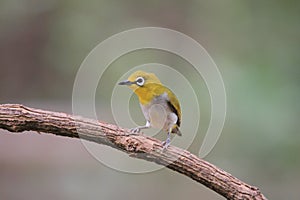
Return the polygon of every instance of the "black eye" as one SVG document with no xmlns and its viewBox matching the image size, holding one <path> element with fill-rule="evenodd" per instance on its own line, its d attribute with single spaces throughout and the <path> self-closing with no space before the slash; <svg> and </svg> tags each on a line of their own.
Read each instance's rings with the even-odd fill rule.
<svg viewBox="0 0 300 200">
<path fill-rule="evenodd" d="M 136 84 L 140 86 L 143 86 L 145 81 L 143 77 L 138 77 L 136 80 Z"/>
</svg>

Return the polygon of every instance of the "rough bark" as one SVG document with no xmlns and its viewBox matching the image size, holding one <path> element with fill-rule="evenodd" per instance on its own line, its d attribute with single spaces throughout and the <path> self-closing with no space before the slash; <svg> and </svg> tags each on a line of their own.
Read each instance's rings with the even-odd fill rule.
<svg viewBox="0 0 300 200">
<path fill-rule="evenodd" d="M 53 134 L 68 137 L 79 138 L 105 145 L 118 149 L 134 157 L 157 163 L 185 175 L 209 188 L 230 200 L 247 199 L 264 200 L 266 199 L 257 187 L 252 186 L 245 183 L 230 174 L 208 162 L 201 159 L 187 151 L 173 146 L 169 146 L 166 151 L 162 151 L 163 149 L 160 141 L 154 138 L 139 134 L 131 134 L 127 129 L 121 128 L 115 125 L 57 112 L 53 112 L 26 107 L 18 104 L 0 104 L 0 128 L 13 132 L 33 131 Z"/>
</svg>

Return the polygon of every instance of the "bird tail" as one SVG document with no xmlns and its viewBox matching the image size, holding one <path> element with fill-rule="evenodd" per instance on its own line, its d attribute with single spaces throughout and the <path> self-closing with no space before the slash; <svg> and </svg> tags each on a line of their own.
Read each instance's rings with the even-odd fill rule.
<svg viewBox="0 0 300 200">
<path fill-rule="evenodd" d="M 178 126 L 176 126 L 172 129 L 172 133 L 174 133 L 178 135 L 178 136 L 182 136 L 182 135 L 181 131 L 180 131 Z"/>
</svg>

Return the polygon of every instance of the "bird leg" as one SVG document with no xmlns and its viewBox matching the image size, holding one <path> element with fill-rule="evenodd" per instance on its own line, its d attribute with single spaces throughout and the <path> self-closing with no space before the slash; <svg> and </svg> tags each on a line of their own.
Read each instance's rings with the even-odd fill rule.
<svg viewBox="0 0 300 200">
<path fill-rule="evenodd" d="M 142 130 L 140 129 L 146 129 L 150 128 L 151 125 L 149 121 L 148 120 L 144 126 L 139 126 L 135 128 L 130 129 L 131 132 L 134 133 L 138 133 Z"/>
<path fill-rule="evenodd" d="M 162 143 L 163 147 L 163 151 L 165 151 L 168 147 L 170 145 L 171 139 L 170 137 L 171 129 L 170 129 L 167 134 L 167 138 L 166 141 L 165 141 Z"/>
</svg>

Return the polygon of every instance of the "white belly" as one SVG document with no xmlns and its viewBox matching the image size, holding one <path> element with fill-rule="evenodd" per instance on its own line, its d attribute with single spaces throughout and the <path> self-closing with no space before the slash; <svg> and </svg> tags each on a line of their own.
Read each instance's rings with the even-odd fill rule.
<svg viewBox="0 0 300 200">
<path fill-rule="evenodd" d="M 148 122 L 149 120 L 151 127 L 152 127 L 165 130 L 168 131 L 177 122 L 178 118 L 176 114 L 172 112 L 167 103 L 166 99 L 160 97 L 155 100 L 151 103 L 147 105 L 141 105 L 142 110 L 145 117 Z"/>
</svg>

